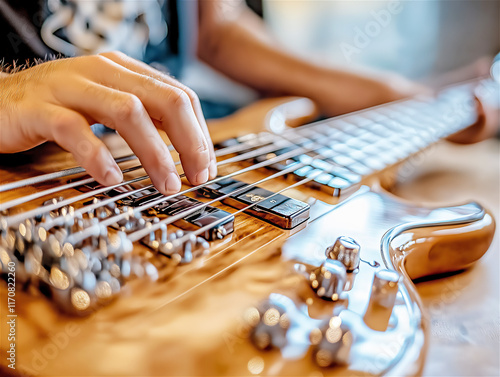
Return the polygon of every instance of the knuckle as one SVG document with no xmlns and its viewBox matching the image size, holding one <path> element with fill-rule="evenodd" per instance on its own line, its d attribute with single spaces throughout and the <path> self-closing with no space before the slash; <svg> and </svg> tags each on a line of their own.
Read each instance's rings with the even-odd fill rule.
<svg viewBox="0 0 500 377">
<path fill-rule="evenodd" d="M 184 91 L 187 95 L 192 103 L 198 103 L 199 101 L 198 95 L 195 92 L 195 91 L 190 88 L 186 87 L 182 89 L 184 90 Z"/>
<path fill-rule="evenodd" d="M 194 149 L 195 153 L 198 154 L 206 154 L 208 159 L 208 154 L 209 150 L 207 142 L 204 140 L 200 140 L 196 145 L 196 146 Z"/>
<path fill-rule="evenodd" d="M 77 118 L 69 113 L 63 112 L 55 112 L 52 116 L 51 125 L 54 137 L 56 140 L 61 137 L 67 132 L 68 128 L 75 124 L 77 122 Z"/>
<path fill-rule="evenodd" d="M 124 119 L 125 118 L 132 118 L 140 114 L 143 106 L 142 103 L 138 97 L 132 94 L 127 94 L 122 96 L 118 101 L 118 106 L 116 106 L 115 115 L 120 118 Z"/>
<path fill-rule="evenodd" d="M 92 63 L 98 66 L 100 66 L 105 65 L 109 63 L 109 59 L 103 55 L 101 54 L 97 55 L 92 55 L 87 57 Z"/>
<path fill-rule="evenodd" d="M 175 108 L 182 111 L 188 109 L 191 105 L 191 101 L 187 93 L 184 91 L 180 89 L 175 89 L 170 92 L 169 99 L 170 99 L 173 106 Z"/>
<path fill-rule="evenodd" d="M 114 50 L 116 51 L 112 51 L 104 52 L 97 55 L 102 56 L 108 58 L 121 58 L 126 55 L 119 51 Z"/>
</svg>

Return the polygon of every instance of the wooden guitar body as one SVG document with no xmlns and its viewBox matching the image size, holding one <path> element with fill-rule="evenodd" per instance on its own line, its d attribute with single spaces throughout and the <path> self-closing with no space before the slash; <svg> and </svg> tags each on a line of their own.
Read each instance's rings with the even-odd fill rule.
<svg viewBox="0 0 500 377">
<path fill-rule="evenodd" d="M 309 220 L 290 230 L 285 230 L 245 213 L 235 215 L 234 232 L 217 241 L 211 241 L 209 252 L 188 263 L 174 265 L 171 258 L 154 252 L 138 242 L 134 243 L 133 254 L 147 259 L 158 268 L 158 278 L 151 282 L 144 270 L 121 287 L 121 292 L 110 300 L 92 305 L 78 315 L 70 315 L 58 309 L 54 302 L 60 300 L 52 294 L 50 300 L 32 286 L 21 284 L 22 268 L 15 270 L 19 281 L 16 286 L 16 369 L 8 368 L 9 362 L 2 358 L 0 370 L 6 374 L 51 376 L 228 375 L 253 375 L 334 376 L 379 375 L 412 376 L 421 374 L 429 341 L 428 321 L 412 280 L 468 268 L 487 251 L 496 230 L 492 214 L 474 202 L 445 208 L 426 208 L 400 200 L 386 190 L 395 177 L 396 166 L 365 178 L 354 188 L 338 198 L 310 187 L 298 186 L 285 191 L 286 195 L 311 205 Z M 285 124 L 296 126 L 314 116 L 314 106 L 306 99 L 280 99 L 264 101 L 227 119 L 211 124 L 214 143 L 264 129 L 278 130 Z M 325 251 L 340 236 L 352 237 L 360 246 L 360 264 L 356 270 L 347 274 L 345 290 L 338 301 L 330 301 L 320 298 L 311 287 L 310 275 L 325 261 Z M 2 163 L 2 184 L 37 175 L 76 166 L 69 155 L 51 145 L 24 156 L 28 162 Z M 280 345 L 260 350 L 251 339 L 256 314 L 263 302 L 274 304 L 286 313 L 277 326 L 286 330 L 286 341 Z M 317 330 L 334 317 L 348 328 L 348 336 L 342 333 L 341 343 L 352 343 L 345 365 L 326 366 L 329 357 L 315 351 Z M 397 271 L 400 277 L 393 305 L 372 297 L 374 275 L 382 268 Z M 1 193 L 1 203 L 68 182 L 66 177 L 45 184 L 21 188 Z M 1 284 L 0 289 L 2 299 L 1 348 L 3 356 L 9 351 L 7 315 L 7 285 Z M 117 157 L 130 152 L 118 135 L 108 135 L 103 139 Z M 289 187 L 294 181 L 288 176 L 258 185 L 274 192 Z M 249 183 L 263 179 L 270 174 L 263 168 L 238 175 L 237 179 Z M 245 161 L 220 167 L 219 174 L 223 176 L 250 166 Z M 17 213 L 36 208 L 49 198 L 43 196 L 13 209 Z M 82 193 L 72 188 L 56 193 L 66 199 Z M 232 213 L 235 209 L 220 203 L 210 204 Z M 209 200 L 191 192 L 192 197 L 205 202 Z M 124 169 L 135 164 L 133 160 L 120 165 Z M 125 175 L 125 179 L 139 174 L 135 171 Z M 84 200 L 75 204 L 75 209 L 84 204 Z M 322 339 L 330 339 L 325 332 Z"/>
</svg>

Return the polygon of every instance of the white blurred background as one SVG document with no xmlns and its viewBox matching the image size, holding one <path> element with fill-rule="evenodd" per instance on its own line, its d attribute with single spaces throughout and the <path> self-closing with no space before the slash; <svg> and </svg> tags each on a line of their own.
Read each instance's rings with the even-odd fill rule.
<svg viewBox="0 0 500 377">
<path fill-rule="evenodd" d="M 413 79 L 420 79 L 441 74 L 467 65 L 484 56 L 494 56 L 500 49 L 500 0 L 418 0 L 382 1 L 350 0 L 346 1 L 330 0 L 263 0 L 264 18 L 275 35 L 285 46 L 301 55 L 313 56 L 328 63 L 339 65 L 359 65 L 395 71 Z"/>
</svg>

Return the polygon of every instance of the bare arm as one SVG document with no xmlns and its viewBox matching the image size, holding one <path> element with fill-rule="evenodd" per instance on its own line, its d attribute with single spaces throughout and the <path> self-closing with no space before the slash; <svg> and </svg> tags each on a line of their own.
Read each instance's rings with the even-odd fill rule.
<svg viewBox="0 0 500 377">
<path fill-rule="evenodd" d="M 335 68 L 314 63 L 293 55 L 283 49 L 279 45 L 267 31 L 262 21 L 241 3 L 237 6 L 238 1 L 200 0 L 200 15 L 199 56 L 209 64 L 235 80 L 267 93 L 305 96 L 314 100 L 326 115 L 334 115 L 351 111 L 402 98 L 414 94 L 419 87 L 401 78 L 394 76 L 372 76 L 355 72 L 342 68 Z"/>
<path fill-rule="evenodd" d="M 262 20 L 250 11 L 241 0 L 200 0 L 200 21 L 198 53 L 201 59 L 235 80 L 268 94 L 305 96 L 315 101 L 325 115 L 332 116 L 412 96 L 428 90 L 397 75 L 385 73 L 368 74 L 343 68 L 316 64 L 301 57 L 295 56 L 284 50 L 268 32 Z M 462 143 L 476 142 L 492 136 L 498 129 L 498 110 L 491 109 L 478 101 L 477 109 L 479 114 L 477 122 L 465 131 L 450 137 L 451 141 Z"/>
</svg>

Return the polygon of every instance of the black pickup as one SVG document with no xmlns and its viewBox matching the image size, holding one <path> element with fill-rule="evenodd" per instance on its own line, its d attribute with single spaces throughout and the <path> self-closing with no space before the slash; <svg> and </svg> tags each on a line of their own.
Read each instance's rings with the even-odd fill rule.
<svg viewBox="0 0 500 377">
<path fill-rule="evenodd" d="M 304 222 L 309 218 L 309 214 L 310 206 L 304 202 L 279 194 L 273 195 L 274 193 L 263 188 L 257 187 L 248 187 L 249 185 L 243 182 L 232 179 L 227 179 L 214 183 L 210 184 L 198 190 L 201 195 L 210 198 L 217 198 L 238 190 L 235 194 L 224 198 L 222 202 L 235 208 L 242 209 L 257 202 L 259 203 L 244 211 L 258 218 L 284 229 L 292 229 Z"/>
</svg>

